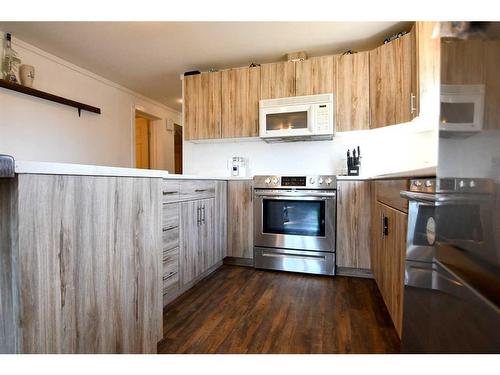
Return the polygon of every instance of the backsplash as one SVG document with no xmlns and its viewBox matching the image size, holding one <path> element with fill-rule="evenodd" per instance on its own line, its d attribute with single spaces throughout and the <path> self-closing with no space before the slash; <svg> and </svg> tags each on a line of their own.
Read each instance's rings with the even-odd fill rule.
<svg viewBox="0 0 500 375">
<path fill-rule="evenodd" d="M 361 163 L 360 176 L 367 176 L 428 167 L 437 165 L 437 132 L 428 130 L 424 131 L 417 131 L 418 127 L 415 123 L 397 125 L 373 130 L 337 133 L 332 141 L 276 143 L 266 143 L 259 139 L 242 141 L 210 143 L 200 143 L 184 142 L 184 174 L 227 176 L 231 175 L 227 160 L 234 156 L 247 157 L 249 164 L 248 176 L 263 174 L 337 174 L 345 164 L 346 151 L 359 145 L 361 149 Z"/>
</svg>

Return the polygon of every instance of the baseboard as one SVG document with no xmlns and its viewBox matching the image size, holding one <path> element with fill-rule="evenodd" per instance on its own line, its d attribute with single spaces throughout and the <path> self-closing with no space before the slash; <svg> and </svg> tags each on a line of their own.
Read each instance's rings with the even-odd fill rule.
<svg viewBox="0 0 500 375">
<path fill-rule="evenodd" d="M 373 280 L 373 275 L 370 269 L 363 269 L 344 267 L 337 267 L 337 272 L 336 274 L 340 276 L 347 276 L 365 278 L 372 278 Z"/>
<path fill-rule="evenodd" d="M 230 257 L 225 257 L 223 260 L 224 265 L 225 264 L 232 265 L 245 266 L 250 267 L 254 267 L 254 262 L 253 258 Z"/>
</svg>

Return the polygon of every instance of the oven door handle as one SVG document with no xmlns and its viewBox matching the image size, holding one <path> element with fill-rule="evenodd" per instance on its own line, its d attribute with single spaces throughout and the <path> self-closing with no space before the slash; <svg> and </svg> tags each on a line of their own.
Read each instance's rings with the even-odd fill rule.
<svg viewBox="0 0 500 375">
<path fill-rule="evenodd" d="M 329 198 L 331 199 L 336 197 L 336 192 L 326 193 L 286 193 L 280 192 L 282 193 L 278 193 L 264 192 L 266 193 L 255 192 L 255 196 L 270 199 L 286 199 L 295 198 L 299 199 L 308 198 Z"/>
<path fill-rule="evenodd" d="M 400 194 L 401 197 L 406 199 L 423 203 L 430 203 L 434 204 L 437 200 L 436 195 L 427 193 L 423 193 L 407 191 L 401 191 Z"/>
<path fill-rule="evenodd" d="M 335 199 L 335 197 L 329 196 L 313 196 L 309 195 L 299 196 L 272 196 L 263 195 L 258 197 L 261 198 L 271 200 L 287 200 L 308 201 L 321 201 Z"/>
<path fill-rule="evenodd" d="M 441 205 L 461 203 L 476 203 L 478 204 L 491 202 L 491 195 L 485 194 L 474 194 L 476 195 L 468 194 L 442 194 L 444 193 L 437 194 L 423 193 L 407 191 L 401 191 L 400 196 L 409 200 L 416 201 L 420 203 L 425 203 L 433 205 Z"/>
</svg>

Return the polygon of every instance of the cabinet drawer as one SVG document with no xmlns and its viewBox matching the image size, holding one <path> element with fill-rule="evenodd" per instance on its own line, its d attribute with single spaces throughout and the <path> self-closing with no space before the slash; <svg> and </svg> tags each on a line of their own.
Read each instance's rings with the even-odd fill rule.
<svg viewBox="0 0 500 375">
<path fill-rule="evenodd" d="M 178 203 L 167 203 L 169 204 L 164 204 L 162 210 L 162 228 L 165 229 L 171 229 L 179 226 L 179 210 L 180 204 Z"/>
<path fill-rule="evenodd" d="M 175 288 L 178 284 L 179 280 L 179 276 L 178 272 L 177 272 L 169 274 L 163 276 L 163 294 L 166 294 L 173 290 L 175 290 Z"/>
<path fill-rule="evenodd" d="M 167 229 L 163 229 L 162 237 L 163 247 L 162 247 L 164 251 L 172 249 L 179 246 L 179 227 L 174 227 L 176 228 Z"/>
<path fill-rule="evenodd" d="M 174 202 L 179 201 L 180 189 L 179 181 L 177 180 L 163 180 L 162 183 L 162 199 L 163 203 Z"/>
<path fill-rule="evenodd" d="M 407 213 L 408 211 L 408 201 L 400 196 L 400 191 L 408 190 L 409 186 L 409 180 L 391 180 L 375 181 L 375 192 L 376 200 L 387 205 L 388 206 Z"/>
<path fill-rule="evenodd" d="M 180 182 L 180 199 L 184 201 L 189 200 L 212 198 L 215 198 L 215 193 L 216 181 L 202 180 L 185 180 Z"/>
<path fill-rule="evenodd" d="M 171 275 L 169 274 L 177 273 L 179 269 L 179 248 L 177 247 L 170 250 L 166 251 L 163 252 L 163 275 L 166 276 Z"/>
</svg>

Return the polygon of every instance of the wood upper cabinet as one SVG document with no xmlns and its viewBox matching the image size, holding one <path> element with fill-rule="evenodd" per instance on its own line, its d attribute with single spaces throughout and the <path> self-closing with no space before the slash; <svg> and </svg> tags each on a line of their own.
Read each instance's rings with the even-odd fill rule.
<svg viewBox="0 0 500 375">
<path fill-rule="evenodd" d="M 485 82 L 484 65 L 484 42 L 481 40 L 473 40 L 443 39 L 441 43 L 441 84 L 480 84 Z"/>
<path fill-rule="evenodd" d="M 252 180 L 247 181 L 228 181 L 228 215 L 227 219 L 228 227 L 227 231 L 228 241 L 228 246 L 227 255 L 230 257 L 253 259 L 253 207 Z"/>
<path fill-rule="evenodd" d="M 221 77 L 222 87 L 221 91 L 222 95 L 222 138 L 251 137 L 258 136 L 259 130 L 259 105 L 261 78 L 260 67 L 254 67 L 252 68 L 239 68 L 226 70 L 221 72 Z"/>
<path fill-rule="evenodd" d="M 322 56 L 320 57 L 313 57 L 303 61 L 295 62 L 295 95 L 298 96 L 313 95 L 331 93 L 335 93 L 334 82 L 334 56 Z"/>
<path fill-rule="evenodd" d="M 183 93 L 184 103 L 183 113 L 184 117 L 184 140 L 216 139 L 221 137 L 221 72 L 212 72 L 183 77 L 183 81 L 184 89 Z"/>
<path fill-rule="evenodd" d="M 295 96 L 295 63 L 291 62 L 279 62 L 277 63 L 261 64 L 261 92 L 260 99 L 269 99 Z"/>
<path fill-rule="evenodd" d="M 338 55 L 334 57 L 335 85 L 335 113 L 336 131 L 366 130 L 370 128 L 370 87 L 369 52 L 360 52 L 350 55 Z"/>
<path fill-rule="evenodd" d="M 370 128 L 376 128 L 396 124 L 408 122 L 417 115 L 417 96 L 416 59 L 415 32 L 412 31 L 395 40 L 370 51 Z"/>
<path fill-rule="evenodd" d="M 371 268 L 370 256 L 371 236 L 370 229 L 371 205 L 371 181 L 338 181 L 337 187 L 338 191 L 337 218 L 337 245 L 336 254 L 338 267 L 365 269 L 367 270 Z"/>
</svg>

